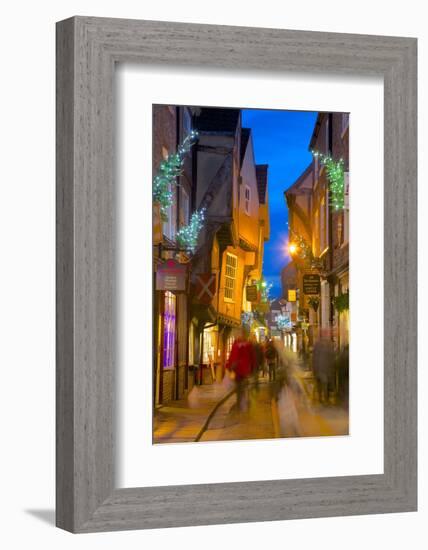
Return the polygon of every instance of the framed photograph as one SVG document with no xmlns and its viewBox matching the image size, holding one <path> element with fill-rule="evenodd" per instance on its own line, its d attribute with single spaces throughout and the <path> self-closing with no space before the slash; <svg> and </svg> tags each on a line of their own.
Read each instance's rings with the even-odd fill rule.
<svg viewBox="0 0 428 550">
<path fill-rule="evenodd" d="M 75 17 L 57 23 L 57 526 L 75 533 L 411 511 L 417 508 L 416 160 L 417 156 L 416 39 L 129 20 Z"/>
</svg>

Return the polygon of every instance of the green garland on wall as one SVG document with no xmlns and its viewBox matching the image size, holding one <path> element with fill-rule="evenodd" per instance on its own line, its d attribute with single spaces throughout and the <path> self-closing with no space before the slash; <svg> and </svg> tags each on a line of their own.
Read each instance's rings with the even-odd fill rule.
<svg viewBox="0 0 428 550">
<path fill-rule="evenodd" d="M 341 313 L 347 310 L 349 310 L 349 290 L 346 291 L 334 297 L 333 300 L 334 306 L 338 313 Z"/>
<path fill-rule="evenodd" d="M 159 203 L 160 207 L 161 219 L 168 222 L 168 209 L 173 202 L 174 194 L 172 190 L 174 185 L 177 185 L 176 178 L 182 173 L 182 169 L 186 155 L 198 139 L 198 131 L 192 130 L 178 147 L 177 152 L 170 155 L 160 163 L 159 169 L 153 180 L 153 201 Z"/>
<path fill-rule="evenodd" d="M 272 283 L 268 283 L 263 277 L 259 280 L 258 280 L 254 283 L 257 287 L 257 288 L 260 293 L 261 302 L 265 303 L 269 301 L 270 297 L 270 292 L 272 288 Z"/>
<path fill-rule="evenodd" d="M 182 248 L 190 252 L 194 253 L 197 247 L 199 233 L 203 226 L 204 219 L 205 213 L 205 209 L 201 209 L 194 212 L 191 217 L 189 224 L 180 228 L 176 235 L 176 240 L 180 248 Z"/>
<path fill-rule="evenodd" d="M 319 159 L 321 164 L 326 167 L 327 177 L 329 182 L 330 202 L 334 210 L 337 211 L 344 209 L 345 203 L 345 187 L 344 164 L 343 158 L 336 162 L 330 155 L 325 155 L 317 151 L 312 151 L 313 156 Z"/>
<path fill-rule="evenodd" d="M 290 255 L 295 259 L 299 259 L 303 261 L 308 264 L 312 264 L 314 258 L 311 247 L 303 237 L 298 233 L 289 227 L 289 234 L 290 248 L 293 246 L 296 249 L 292 253 L 290 249 Z"/>
</svg>

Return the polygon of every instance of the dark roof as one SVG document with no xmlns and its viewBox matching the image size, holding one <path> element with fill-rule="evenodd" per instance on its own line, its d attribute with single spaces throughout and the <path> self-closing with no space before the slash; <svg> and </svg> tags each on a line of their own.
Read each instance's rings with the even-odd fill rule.
<svg viewBox="0 0 428 550">
<path fill-rule="evenodd" d="M 240 163 L 241 167 L 243 162 L 243 161 L 247 147 L 250 136 L 251 130 L 250 128 L 241 128 L 241 138 Z"/>
<path fill-rule="evenodd" d="M 267 178 L 268 168 L 268 164 L 260 164 L 256 166 L 256 173 L 259 202 L 261 204 L 265 204 L 266 200 Z"/>
<path fill-rule="evenodd" d="M 319 112 L 317 116 L 317 117 L 314 128 L 309 145 L 309 150 L 311 151 L 314 149 L 317 138 L 321 127 L 322 121 L 326 113 L 322 112 Z"/>
<path fill-rule="evenodd" d="M 234 133 L 236 129 L 239 119 L 240 111 L 239 109 L 217 108 L 206 108 L 201 108 L 199 115 L 195 117 L 195 125 L 197 130 L 204 132 L 221 132 Z"/>
<path fill-rule="evenodd" d="M 313 162 L 311 162 L 302 173 L 289 188 L 284 191 L 284 193 L 287 197 L 287 195 L 296 194 L 301 194 L 301 192 L 300 188 L 306 178 L 313 168 Z"/>
</svg>

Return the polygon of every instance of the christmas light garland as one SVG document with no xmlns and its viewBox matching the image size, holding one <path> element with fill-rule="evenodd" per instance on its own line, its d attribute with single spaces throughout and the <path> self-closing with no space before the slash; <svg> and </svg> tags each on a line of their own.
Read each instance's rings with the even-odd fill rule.
<svg viewBox="0 0 428 550">
<path fill-rule="evenodd" d="M 278 328 L 282 330 L 288 328 L 290 325 L 290 320 L 288 316 L 281 314 L 277 316 L 276 321 Z"/>
<path fill-rule="evenodd" d="M 261 297 L 261 302 L 265 303 L 269 301 L 269 295 L 273 285 L 270 283 L 266 282 L 266 281 L 263 276 L 262 278 L 254 283 L 256 285 Z"/>
<path fill-rule="evenodd" d="M 311 247 L 301 235 L 289 227 L 290 247 L 294 244 L 295 250 L 292 254 L 292 256 L 302 260 L 309 264 L 313 264 L 314 258 Z"/>
<path fill-rule="evenodd" d="M 177 152 L 170 155 L 160 163 L 159 169 L 153 180 L 153 201 L 159 203 L 160 207 L 161 219 L 168 222 L 168 209 L 174 200 L 173 185 L 177 185 L 176 178 L 181 175 L 185 157 L 199 137 L 197 131 L 192 130 L 178 147 Z"/>
<path fill-rule="evenodd" d="M 243 326 L 250 328 L 254 320 L 254 316 L 253 312 L 242 312 L 241 315 L 241 322 Z"/>
<path fill-rule="evenodd" d="M 192 215 L 189 224 L 180 228 L 176 235 L 176 240 L 179 247 L 184 249 L 190 252 L 194 253 L 197 247 L 199 233 L 203 226 L 204 219 L 205 215 L 205 208 L 195 211 Z"/>
<path fill-rule="evenodd" d="M 312 151 L 313 156 L 319 159 L 322 165 L 325 166 L 329 183 L 330 201 L 334 210 L 338 211 L 343 209 L 345 205 L 345 187 L 344 164 L 343 159 L 336 161 L 329 155 L 325 155 L 317 151 Z"/>
</svg>

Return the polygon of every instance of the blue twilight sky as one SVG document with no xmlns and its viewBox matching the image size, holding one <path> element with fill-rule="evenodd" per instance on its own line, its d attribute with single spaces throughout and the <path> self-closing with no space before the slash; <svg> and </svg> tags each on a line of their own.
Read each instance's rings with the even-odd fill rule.
<svg viewBox="0 0 428 550">
<path fill-rule="evenodd" d="M 274 298 L 281 296 L 281 287 L 280 274 L 281 270 L 290 260 L 286 250 L 286 246 L 288 238 L 287 228 L 288 214 L 284 196 L 284 190 L 291 186 L 312 160 L 312 156 L 308 149 L 317 116 L 316 112 L 281 111 L 277 110 L 260 110 L 242 109 L 242 126 L 252 128 L 256 164 L 269 164 L 268 175 L 268 187 L 271 235 L 265 246 L 263 271 L 266 279 L 273 285 L 270 296 Z"/>
</svg>

